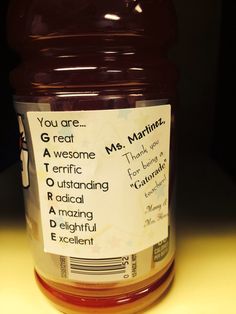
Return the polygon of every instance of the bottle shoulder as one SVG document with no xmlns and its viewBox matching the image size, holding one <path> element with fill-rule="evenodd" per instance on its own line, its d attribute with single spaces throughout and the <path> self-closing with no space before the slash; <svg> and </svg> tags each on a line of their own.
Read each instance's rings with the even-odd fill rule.
<svg viewBox="0 0 236 314">
<path fill-rule="evenodd" d="M 174 9 L 171 0 L 160 1 L 160 0 L 137 1 L 129 0 L 113 0 L 115 1 L 101 0 L 97 1 L 91 0 L 53 0 L 49 1 L 45 0 L 13 0 L 10 2 L 8 18 L 9 40 L 13 46 L 20 51 L 26 47 L 30 49 L 36 48 L 42 45 L 47 45 L 48 41 L 59 42 L 61 47 L 67 45 L 67 39 L 77 39 L 77 42 L 82 42 L 86 44 L 85 38 L 87 38 L 87 42 L 102 39 L 107 42 L 127 38 L 131 41 L 135 41 L 144 44 L 155 45 L 159 47 L 168 46 L 175 40 L 176 32 L 176 18 Z"/>
</svg>

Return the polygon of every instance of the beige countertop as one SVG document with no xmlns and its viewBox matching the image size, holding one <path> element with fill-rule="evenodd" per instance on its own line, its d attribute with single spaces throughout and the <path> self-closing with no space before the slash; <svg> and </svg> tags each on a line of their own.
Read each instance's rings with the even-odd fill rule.
<svg viewBox="0 0 236 314">
<path fill-rule="evenodd" d="M 236 314 L 236 230 L 232 228 L 212 232 L 204 227 L 188 226 L 179 228 L 178 234 L 177 249 L 176 277 L 168 294 L 159 302 L 142 313 L 151 314 L 157 313 L 162 314 Z M 58 313 L 47 301 L 45 297 L 40 292 L 34 280 L 33 269 L 33 262 L 30 254 L 25 231 L 24 226 L 20 224 L 6 226 L 0 230 L 1 252 L 0 267 L 1 277 L 0 296 L 1 312 L 5 314 L 14 314 L 18 313 L 27 314 L 54 314 Z"/>
<path fill-rule="evenodd" d="M 196 163 L 184 166 L 179 177 L 179 185 L 178 192 L 179 198 L 177 212 L 177 240 L 176 273 L 175 279 L 167 295 L 159 302 L 144 311 L 145 314 L 236 314 L 236 225 L 235 186 L 223 172 L 213 164 L 199 163 L 199 158 Z M 33 263 L 27 239 L 24 222 L 22 201 L 17 187 L 18 181 L 13 179 L 15 168 L 14 167 L 0 174 L 1 201 L 0 230 L 0 246 L 1 250 L 0 263 L 0 276 L 1 280 L 0 291 L 0 312 L 4 314 L 54 314 L 59 313 L 48 302 L 39 290 L 34 280 Z"/>
</svg>

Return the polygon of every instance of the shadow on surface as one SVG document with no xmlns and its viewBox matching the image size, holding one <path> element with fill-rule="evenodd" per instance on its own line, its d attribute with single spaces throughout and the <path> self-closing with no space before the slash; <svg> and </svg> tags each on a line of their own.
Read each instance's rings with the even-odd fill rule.
<svg viewBox="0 0 236 314">
<path fill-rule="evenodd" d="M 0 175 L 0 202 L 1 206 L 0 215 L 0 225 L 3 226 L 19 224 L 21 225 L 24 224 L 24 210 L 23 195 L 21 185 L 20 168 L 18 163 L 17 163 L 1 172 Z"/>
</svg>

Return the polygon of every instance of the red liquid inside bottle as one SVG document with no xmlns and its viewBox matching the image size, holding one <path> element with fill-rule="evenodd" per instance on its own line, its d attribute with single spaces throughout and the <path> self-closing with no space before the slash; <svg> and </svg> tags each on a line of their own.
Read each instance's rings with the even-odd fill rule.
<svg viewBox="0 0 236 314">
<path fill-rule="evenodd" d="M 175 68 L 167 58 L 167 53 L 176 36 L 176 23 L 174 10 L 170 0 L 117 0 L 113 1 L 75 0 L 24 0 L 11 2 L 9 10 L 9 36 L 11 45 L 21 55 L 22 63 L 12 74 L 11 80 L 16 92 L 15 100 L 19 121 L 21 140 L 22 179 L 25 195 L 27 227 L 30 235 L 35 265 L 36 279 L 43 293 L 64 313 L 134 313 L 148 306 L 164 293 L 171 283 L 174 273 L 174 230 L 173 217 L 174 195 L 174 131 L 177 75 Z"/>
</svg>

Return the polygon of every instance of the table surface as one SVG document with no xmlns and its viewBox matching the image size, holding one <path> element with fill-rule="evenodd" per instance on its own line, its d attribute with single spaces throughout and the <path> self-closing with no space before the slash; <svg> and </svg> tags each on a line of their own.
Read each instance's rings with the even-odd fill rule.
<svg viewBox="0 0 236 314">
<path fill-rule="evenodd" d="M 214 234 L 203 228 L 197 228 L 183 227 L 178 230 L 176 273 L 175 279 L 169 293 L 158 303 L 143 312 L 147 314 L 214 314 L 220 314 L 224 313 L 231 314 L 236 314 L 236 233 L 234 228 L 227 228 L 227 232 L 214 232 Z M 1 248 L 0 270 L 1 274 L 0 301 L 2 313 L 7 314 L 19 313 L 30 314 L 54 314 L 58 313 L 47 301 L 38 289 L 34 280 L 33 271 L 33 262 L 29 251 L 27 238 L 24 227 L 18 224 L 6 226 L 0 231 Z"/>
<path fill-rule="evenodd" d="M 159 302 L 144 311 L 145 314 L 236 314 L 236 224 L 235 187 L 219 169 L 212 165 L 202 168 L 206 163 L 199 164 L 199 160 L 195 165 L 185 166 L 182 173 L 185 181 L 188 173 L 191 177 L 195 168 L 194 180 L 189 180 L 187 185 L 179 180 L 180 187 L 178 193 L 182 199 L 179 198 L 179 205 L 185 209 L 177 219 L 177 240 L 176 273 L 175 279 L 167 295 Z M 12 197 L 12 193 L 17 194 L 12 188 L 16 185 L 7 171 L 0 179 L 1 202 L 0 219 L 0 246 L 1 250 L 0 263 L 0 276 L 1 280 L 0 291 L 0 312 L 6 314 L 55 314 L 60 313 L 53 308 L 39 290 L 34 280 L 33 269 L 33 263 L 29 247 L 23 217 L 23 208 L 19 219 L 14 213 L 19 205 L 17 196 Z M 198 189 L 201 185 L 200 198 L 196 197 Z M 181 213 L 181 207 L 177 210 Z"/>
</svg>

